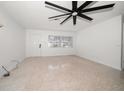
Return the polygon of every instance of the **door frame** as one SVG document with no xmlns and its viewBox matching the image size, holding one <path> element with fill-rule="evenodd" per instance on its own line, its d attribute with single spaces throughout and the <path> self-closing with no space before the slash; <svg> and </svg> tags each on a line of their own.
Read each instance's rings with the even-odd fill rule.
<svg viewBox="0 0 124 93">
<path fill-rule="evenodd" d="M 124 24 L 123 17 L 122 15 L 122 20 L 121 33 L 121 70 L 123 70 L 124 72 Z"/>
</svg>

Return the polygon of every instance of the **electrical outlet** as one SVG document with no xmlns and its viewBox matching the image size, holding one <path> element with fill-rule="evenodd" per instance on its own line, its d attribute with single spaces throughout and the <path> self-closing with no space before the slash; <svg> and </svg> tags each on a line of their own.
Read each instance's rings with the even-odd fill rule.
<svg viewBox="0 0 124 93">
<path fill-rule="evenodd" d="M 11 60 L 11 64 L 15 65 L 16 69 L 20 63 L 20 61 L 18 60 Z"/>
<path fill-rule="evenodd" d="M 3 27 L 1 26 L 0 26 L 1 29 Z"/>
<path fill-rule="evenodd" d="M 0 24 L 0 28 L 2 28 L 4 26 Z"/>
</svg>

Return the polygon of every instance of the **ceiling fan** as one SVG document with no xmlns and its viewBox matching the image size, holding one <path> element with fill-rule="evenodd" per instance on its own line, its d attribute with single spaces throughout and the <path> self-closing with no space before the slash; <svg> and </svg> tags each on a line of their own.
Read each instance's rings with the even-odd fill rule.
<svg viewBox="0 0 124 93">
<path fill-rule="evenodd" d="M 115 4 L 116 3 L 106 5 L 98 6 L 89 8 L 89 5 L 93 4 L 95 1 L 88 1 L 84 2 L 81 6 L 77 7 L 77 5 L 78 1 L 72 1 L 72 10 L 69 9 L 62 6 L 57 5 L 47 1 L 45 1 L 45 5 L 46 4 L 55 8 L 60 9 L 66 12 L 68 12 L 60 15 L 59 15 L 47 18 L 49 19 L 58 18 L 58 17 L 67 16 L 68 14 L 68 17 L 63 20 L 60 24 L 62 24 L 70 18 L 73 17 L 73 25 L 76 25 L 77 17 L 80 17 L 85 19 L 89 21 L 92 21 L 94 19 L 90 17 L 84 14 L 84 13 L 91 12 L 99 10 L 107 9 L 112 8 Z"/>
</svg>

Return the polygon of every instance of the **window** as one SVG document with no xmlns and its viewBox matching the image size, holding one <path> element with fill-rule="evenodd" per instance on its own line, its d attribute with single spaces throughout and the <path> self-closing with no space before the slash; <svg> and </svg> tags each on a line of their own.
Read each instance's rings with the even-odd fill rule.
<svg viewBox="0 0 124 93">
<path fill-rule="evenodd" d="M 65 48 L 72 48 L 73 46 L 73 38 L 70 36 L 59 36 L 49 35 L 48 38 L 48 47 L 57 48 L 57 47 L 60 48 L 58 47 Z"/>
</svg>

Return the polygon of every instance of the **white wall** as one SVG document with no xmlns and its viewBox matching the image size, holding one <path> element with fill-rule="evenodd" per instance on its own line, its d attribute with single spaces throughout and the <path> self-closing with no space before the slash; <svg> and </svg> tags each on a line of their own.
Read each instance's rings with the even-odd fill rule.
<svg viewBox="0 0 124 93">
<path fill-rule="evenodd" d="M 20 62 L 24 59 L 25 55 L 25 33 L 23 29 L 16 23 L 14 23 L 16 22 L 12 20 L 12 18 L 1 9 L 0 10 L 0 24 L 4 25 L 4 27 L 0 28 L 0 65 L 5 65 L 4 66 L 9 70 L 12 70 L 15 66 L 16 62 L 15 64 L 13 61 L 17 60 L 15 61 L 20 61 Z M 4 72 L 1 68 L 1 66 L 0 67 L 0 77 Z"/>
<path fill-rule="evenodd" d="M 72 32 L 70 31 L 66 32 L 60 31 L 47 31 L 33 30 L 26 30 L 26 56 L 29 57 L 33 56 L 34 55 L 33 52 L 34 54 L 33 49 L 31 46 L 32 46 L 31 41 L 34 35 L 40 35 L 41 37 L 42 48 L 41 53 L 42 56 L 50 56 L 65 55 L 74 55 L 75 53 L 75 40 L 76 32 Z M 73 48 L 49 48 L 48 45 L 48 35 L 53 35 L 68 36 L 72 36 L 74 40 L 72 41 L 74 41 L 73 46 Z"/>
<path fill-rule="evenodd" d="M 77 33 L 77 55 L 78 55 L 85 58 L 89 59 L 102 64 L 110 66 L 117 69 L 121 70 L 121 37 L 122 25 L 122 21 L 121 16 L 117 16 L 101 23 L 95 25 Z"/>
<path fill-rule="evenodd" d="M 123 52 L 122 52 L 122 69 L 124 70 L 124 22 L 123 22 L 123 27 L 122 30 L 123 30 L 123 36 L 122 39 L 123 41 L 122 42 L 123 43 L 122 49 L 123 49 Z M 124 16 L 123 17 L 124 18 Z M 124 20 L 123 21 L 124 21 Z"/>
</svg>

